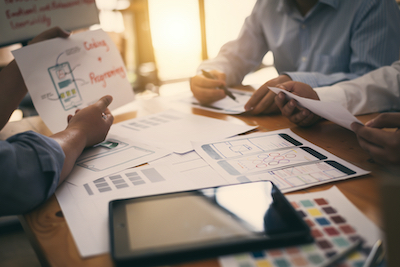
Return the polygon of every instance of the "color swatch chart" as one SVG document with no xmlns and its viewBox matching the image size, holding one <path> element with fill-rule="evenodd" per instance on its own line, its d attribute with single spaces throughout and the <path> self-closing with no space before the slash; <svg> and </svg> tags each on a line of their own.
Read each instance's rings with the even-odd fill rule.
<svg viewBox="0 0 400 267">
<path fill-rule="evenodd" d="M 381 236 L 380 230 L 370 221 L 350 202 L 345 197 L 335 186 L 330 189 L 325 191 L 313 193 L 292 195 L 288 195 L 287 198 L 310 227 L 315 242 L 310 244 L 270 250 L 254 252 L 223 257 L 220 258 L 220 266 L 225 267 L 287 267 L 310 266 L 320 266 L 324 264 L 333 256 L 344 251 L 356 241 L 360 240 L 363 242 L 361 247 L 356 251 L 347 257 L 345 261 L 337 265 L 341 267 L 362 267 L 366 258 L 370 251 L 372 246 Z"/>
</svg>

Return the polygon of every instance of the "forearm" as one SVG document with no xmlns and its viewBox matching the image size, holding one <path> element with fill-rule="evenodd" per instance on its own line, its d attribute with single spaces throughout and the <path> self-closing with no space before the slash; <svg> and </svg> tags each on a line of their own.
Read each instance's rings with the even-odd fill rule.
<svg viewBox="0 0 400 267">
<path fill-rule="evenodd" d="M 369 73 L 359 78 L 350 81 L 339 83 L 330 87 L 315 88 L 316 91 L 321 101 L 335 102 L 339 102 L 353 114 L 358 115 L 376 112 L 400 110 L 400 60 L 391 66 L 385 66 Z"/>
<path fill-rule="evenodd" d="M 61 132 L 55 134 L 49 137 L 58 143 L 61 147 L 64 152 L 65 156 L 64 162 L 60 177 L 60 183 L 65 180 L 65 179 L 69 174 L 74 166 L 77 159 L 79 157 L 86 146 L 87 141 L 86 140 L 86 135 L 79 129 L 72 128 L 68 128 Z"/>
<path fill-rule="evenodd" d="M 0 156 L 1 160 L 0 169 L 2 186 L 0 188 L 0 201 L 2 204 L 0 208 L 0 216 L 4 215 L 21 214 L 29 211 L 44 201 L 53 194 L 57 187 L 64 159 L 64 154 L 60 146 L 53 140 L 49 138 L 33 132 L 25 132 L 13 136 L 4 141 L 0 141 Z"/>
<path fill-rule="evenodd" d="M 215 69 L 226 74 L 226 81 L 228 86 L 239 85 L 247 74 L 259 67 L 265 54 L 268 52 L 269 48 L 264 36 L 265 36 L 261 25 L 263 12 L 260 10 L 260 6 L 263 1 L 257 1 L 257 2 L 250 16 L 246 18 L 245 22 L 239 34 L 238 38 L 222 46 L 216 58 L 204 62 L 199 66 L 198 71 L 199 71 L 203 68 L 209 70 Z"/>
<path fill-rule="evenodd" d="M 1 96 L 0 101 L 0 129 L 2 129 L 15 109 L 16 109 L 23 98 L 27 94 L 27 89 L 24 82 L 21 73 L 14 59 L 10 64 L 5 67 L 0 73 L 0 82 L 1 80 L 0 88 L 0 92 Z"/>
<path fill-rule="evenodd" d="M 294 81 L 305 83 L 309 85 L 314 88 L 318 87 L 329 86 L 337 83 L 340 82 L 354 79 L 358 77 L 358 75 L 354 73 L 339 73 L 325 74 L 314 72 L 283 72 L 285 73 L 282 73 L 287 75 Z"/>
</svg>

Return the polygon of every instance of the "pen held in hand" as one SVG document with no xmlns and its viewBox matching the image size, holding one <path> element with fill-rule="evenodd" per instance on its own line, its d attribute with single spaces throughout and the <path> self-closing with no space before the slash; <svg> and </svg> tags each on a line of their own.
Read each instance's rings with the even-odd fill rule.
<svg viewBox="0 0 400 267">
<path fill-rule="evenodd" d="M 225 94 L 227 95 L 233 100 L 237 102 L 236 99 L 236 97 L 225 87 L 227 86 L 220 86 L 219 88 L 223 90 L 224 90 Z M 212 74 L 204 70 L 202 70 L 202 74 L 206 77 L 210 79 L 216 79 Z"/>
</svg>

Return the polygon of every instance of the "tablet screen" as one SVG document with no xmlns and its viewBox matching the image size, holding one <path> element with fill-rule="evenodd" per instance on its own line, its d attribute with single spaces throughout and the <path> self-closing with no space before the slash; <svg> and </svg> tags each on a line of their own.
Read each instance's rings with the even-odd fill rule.
<svg viewBox="0 0 400 267">
<path fill-rule="evenodd" d="M 234 252 L 242 246 L 241 250 L 249 249 L 251 244 L 256 244 L 260 247 L 273 247 L 301 239 L 310 241 L 309 229 L 280 191 L 269 181 L 256 182 L 191 191 L 144 197 L 116 201 L 110 205 L 112 212 L 113 220 L 112 224 L 123 227 L 112 227 L 113 236 L 112 243 L 114 256 L 133 257 L 145 257 L 151 255 L 155 257 L 158 253 L 162 255 L 191 250 L 213 248 L 212 253 L 224 253 L 229 252 L 229 247 L 235 248 Z"/>
</svg>

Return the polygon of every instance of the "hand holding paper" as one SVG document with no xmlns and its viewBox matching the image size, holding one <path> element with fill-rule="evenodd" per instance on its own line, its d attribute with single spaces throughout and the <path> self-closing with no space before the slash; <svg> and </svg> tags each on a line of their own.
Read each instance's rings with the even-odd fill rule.
<svg viewBox="0 0 400 267">
<path fill-rule="evenodd" d="M 294 99 L 303 107 L 309 110 L 315 114 L 320 116 L 326 119 L 336 123 L 350 130 L 351 130 L 350 125 L 355 122 L 362 124 L 359 120 L 352 115 L 349 111 L 337 103 L 331 102 L 324 102 L 316 100 L 306 98 L 298 96 L 282 89 L 274 87 L 268 88 L 275 93 L 283 92 L 290 99 Z"/>
<path fill-rule="evenodd" d="M 17 63 L 36 109 L 39 114 L 50 130 L 54 133 L 63 130 L 67 125 L 67 116 L 74 113 L 76 109 L 81 109 L 95 102 L 105 95 L 113 95 L 113 103 L 108 107 L 112 110 L 134 100 L 134 94 L 131 86 L 127 78 L 127 73 L 123 61 L 117 48 L 109 36 L 102 30 L 88 31 L 72 35 L 68 39 L 56 38 L 27 46 L 13 52 Z"/>
</svg>

